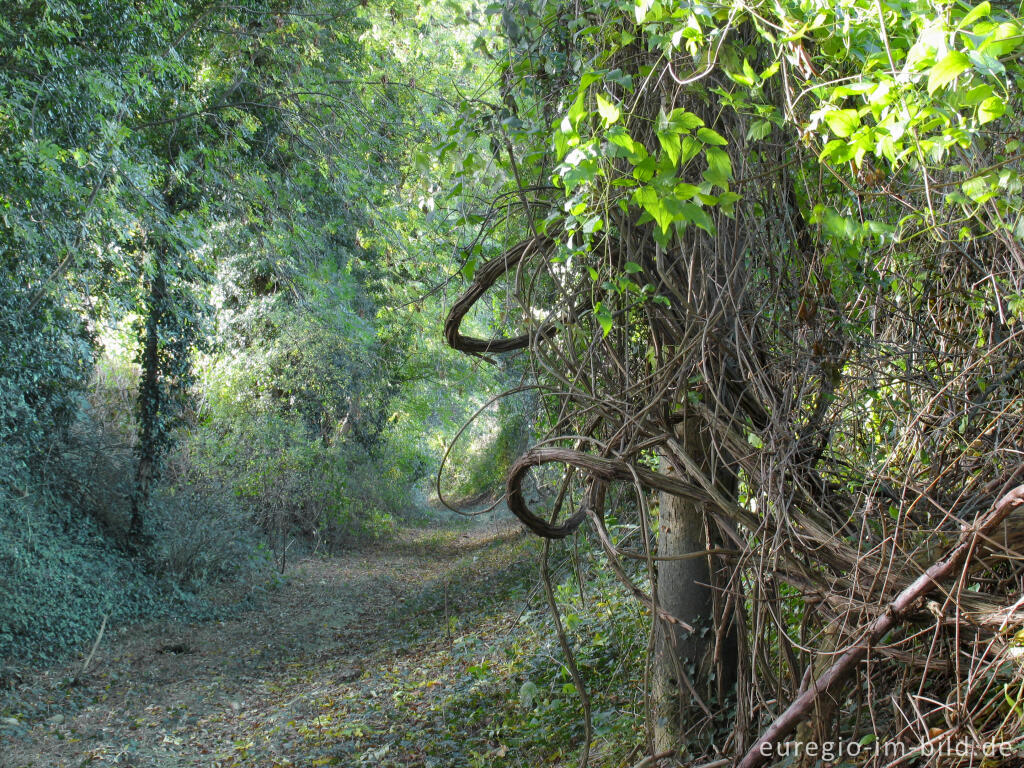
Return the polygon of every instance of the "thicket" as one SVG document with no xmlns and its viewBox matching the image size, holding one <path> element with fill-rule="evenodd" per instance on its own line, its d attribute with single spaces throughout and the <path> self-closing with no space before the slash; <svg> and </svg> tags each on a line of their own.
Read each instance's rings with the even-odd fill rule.
<svg viewBox="0 0 1024 768">
<path fill-rule="evenodd" d="M 903 744 L 905 753 L 970 741 L 974 762 L 991 743 L 1020 749 L 1020 540 L 1022 409 L 1022 220 L 1019 140 L 1022 24 L 1017 8 L 991 2 L 677 3 L 600 1 L 519 3 L 493 8 L 496 31 L 480 44 L 494 56 L 494 102 L 466 104 L 455 132 L 490 134 L 489 152 L 464 142 L 467 168 L 487 166 L 464 205 L 474 207 L 480 243 L 501 244 L 499 254 L 469 253 L 466 291 L 454 302 L 444 330 L 453 348 L 489 358 L 526 349 L 544 414 L 542 439 L 514 463 L 507 482 L 509 505 L 530 529 L 551 542 L 589 533 L 630 592 L 651 612 L 652 677 L 648 752 L 682 762 L 741 760 L 744 768 L 760 764 L 786 739 Z M 608 534 L 609 492 L 618 483 L 633 489 L 638 546 L 619 547 Z M 461 327 L 468 312 L 489 300 L 506 308 L 510 331 L 487 338 Z M 548 505 L 532 503 L 523 486 L 540 468 L 554 478 Z M 633 559 L 647 564 L 651 590 L 620 566 Z M 703 589 L 706 609 L 684 616 L 675 608 Z M 683 561 L 701 563 L 673 583 Z"/>
</svg>

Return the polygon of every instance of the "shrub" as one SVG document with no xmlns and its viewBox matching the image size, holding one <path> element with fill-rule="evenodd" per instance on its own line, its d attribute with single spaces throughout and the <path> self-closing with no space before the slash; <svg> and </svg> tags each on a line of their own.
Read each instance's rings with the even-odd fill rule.
<svg viewBox="0 0 1024 768">
<path fill-rule="evenodd" d="M 258 566 L 266 563 L 251 517 L 226 488 L 206 483 L 163 486 L 157 490 L 151 502 L 149 525 L 153 546 L 148 554 L 153 572 L 191 590 L 200 590 L 209 586 L 240 580 Z"/>
<path fill-rule="evenodd" d="M 144 559 L 130 559 L 122 546 L 129 519 L 128 502 L 135 465 L 131 450 L 134 434 L 130 419 L 131 371 L 108 359 L 98 366 L 75 421 L 61 434 L 51 435 L 48 449 L 15 490 L 0 483 L 0 657 L 16 663 L 27 658 L 51 658 L 93 640 L 105 614 L 114 623 L 159 616 L 205 616 L 214 609 L 196 594 L 200 588 L 239 576 L 256 562 L 256 531 L 230 490 L 211 483 L 199 483 L 182 470 L 188 457 L 183 451 L 174 456 L 174 469 L 155 492 L 147 525 L 155 545 Z"/>
<path fill-rule="evenodd" d="M 221 380 L 208 388 L 208 409 L 202 422 L 182 441 L 192 477 L 229 489 L 270 541 L 280 566 L 290 541 L 297 539 L 313 546 L 331 548 L 382 535 L 413 504 L 415 483 L 425 474 L 426 462 L 415 450 L 401 448 L 388 439 L 372 450 L 337 429 L 313 433 L 304 415 L 270 394 L 252 399 L 250 373 L 220 369 Z"/>
</svg>

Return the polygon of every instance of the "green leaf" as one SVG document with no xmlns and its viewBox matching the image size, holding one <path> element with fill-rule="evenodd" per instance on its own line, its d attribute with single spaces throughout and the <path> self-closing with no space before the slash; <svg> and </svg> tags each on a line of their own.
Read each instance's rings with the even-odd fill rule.
<svg viewBox="0 0 1024 768">
<path fill-rule="evenodd" d="M 757 77 L 752 68 L 748 60 L 745 57 L 742 67 L 744 76 L 752 82 L 756 82 Z"/>
<path fill-rule="evenodd" d="M 656 165 L 653 158 L 648 157 L 636 164 L 632 176 L 642 182 L 648 181 L 654 176 Z"/>
<path fill-rule="evenodd" d="M 679 133 L 672 131 L 658 131 L 657 136 L 663 150 L 668 156 L 673 167 L 677 167 L 681 153 L 680 138 Z"/>
<path fill-rule="evenodd" d="M 673 193 L 675 197 L 681 200 L 691 199 L 697 196 L 700 192 L 700 188 L 695 185 L 687 183 L 680 183 L 674 186 Z"/>
<path fill-rule="evenodd" d="M 525 708 L 529 709 L 533 707 L 533 704 L 539 692 L 539 687 L 533 682 L 528 680 L 520 686 L 519 695 L 520 704 Z"/>
<path fill-rule="evenodd" d="M 986 99 L 993 96 L 994 92 L 991 86 L 986 84 L 982 84 L 971 89 L 962 95 L 962 104 L 969 106 L 978 105 Z"/>
<path fill-rule="evenodd" d="M 979 27 L 985 27 L 983 39 L 978 47 L 979 51 L 986 53 L 993 57 L 1003 56 L 1013 51 L 1020 45 L 1022 32 L 1021 26 L 1016 22 L 1003 22 L 994 26 L 989 23 L 980 24 L 975 27 L 975 33 L 979 32 Z"/>
<path fill-rule="evenodd" d="M 658 130 L 674 130 L 680 132 L 687 132 L 704 125 L 704 121 L 698 116 L 693 113 L 681 108 L 677 108 L 667 115 L 661 114 L 659 117 Z"/>
<path fill-rule="evenodd" d="M 595 306 L 594 315 L 602 329 L 605 338 L 613 328 L 613 319 L 611 315 L 603 306 L 601 302 L 598 302 Z"/>
<path fill-rule="evenodd" d="M 720 149 L 712 147 L 707 149 L 706 156 L 708 167 L 704 174 L 704 178 L 712 184 L 716 184 L 724 188 L 727 187 L 728 182 L 732 175 L 731 161 L 727 153 Z"/>
<path fill-rule="evenodd" d="M 829 112 L 825 115 L 825 120 L 829 128 L 836 136 L 843 137 L 849 137 L 860 125 L 859 116 L 857 110 L 851 109 L 843 109 Z"/>
<path fill-rule="evenodd" d="M 685 164 L 698 155 L 703 148 L 702 144 L 691 136 L 683 136 L 681 142 L 681 150 L 680 163 Z"/>
<path fill-rule="evenodd" d="M 638 263 L 631 261 L 627 261 L 624 266 L 624 269 L 627 274 L 633 274 L 638 273 L 642 271 L 642 267 Z"/>
<path fill-rule="evenodd" d="M 983 125 L 1002 116 L 1005 112 L 1006 106 L 1004 101 L 1000 97 L 993 96 L 986 99 L 979 105 L 978 112 L 979 123 Z"/>
<path fill-rule="evenodd" d="M 606 127 L 612 125 L 619 119 L 621 112 L 617 107 L 598 93 L 597 98 L 598 112 L 605 122 Z"/>
<path fill-rule="evenodd" d="M 747 139 L 762 140 L 771 133 L 772 125 L 768 120 L 756 120 L 751 123 L 746 136 Z"/>
<path fill-rule="evenodd" d="M 986 202 L 997 194 L 999 189 L 990 176 L 982 176 L 969 179 L 960 186 L 966 196 L 975 202 L 980 204 Z"/>
<path fill-rule="evenodd" d="M 715 131 L 709 128 L 702 127 L 697 130 L 697 138 L 705 144 L 717 146 L 724 146 L 728 144 L 727 140 Z"/>
<path fill-rule="evenodd" d="M 667 232 L 672 222 L 672 216 L 667 207 L 664 200 L 658 195 L 657 190 L 650 186 L 645 186 L 635 192 L 635 198 L 642 207 L 658 224 L 662 233 Z"/>
<path fill-rule="evenodd" d="M 692 223 L 712 235 L 714 231 L 714 226 L 707 212 L 696 204 L 687 202 L 679 206 L 679 212 L 677 218 L 688 223 Z"/>
<path fill-rule="evenodd" d="M 971 67 L 971 62 L 967 55 L 959 51 L 950 51 L 945 57 L 934 65 L 929 71 L 927 90 L 930 95 L 951 82 L 960 74 Z"/>
<path fill-rule="evenodd" d="M 569 125 L 562 128 L 566 132 L 573 130 L 581 118 L 585 116 L 587 112 L 585 105 L 585 93 L 581 90 L 572 106 L 568 112 L 568 117 Z"/>
<path fill-rule="evenodd" d="M 819 161 L 831 160 L 836 163 L 846 162 L 852 159 L 855 153 L 854 149 L 849 142 L 839 139 L 833 139 L 826 144 L 819 155 Z"/>
<path fill-rule="evenodd" d="M 967 26 L 980 19 L 991 14 L 991 4 L 986 0 L 974 8 L 961 20 L 958 26 L 962 28 Z"/>
<path fill-rule="evenodd" d="M 608 142 L 625 150 L 631 163 L 636 164 L 642 161 L 648 157 L 648 152 L 642 143 L 636 141 L 620 126 L 615 126 L 608 131 L 605 137 Z"/>
</svg>

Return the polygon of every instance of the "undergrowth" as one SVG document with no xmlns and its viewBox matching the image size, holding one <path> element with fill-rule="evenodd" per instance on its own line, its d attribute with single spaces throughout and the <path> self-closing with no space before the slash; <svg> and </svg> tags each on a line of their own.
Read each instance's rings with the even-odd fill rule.
<svg viewBox="0 0 1024 768">
<path fill-rule="evenodd" d="M 156 618 L 195 620 L 226 615 L 230 608 L 210 601 L 212 588 L 244 580 L 269 560 L 260 551 L 256 528 L 234 496 L 208 478 L 175 478 L 156 487 L 145 515 L 145 534 L 151 545 L 139 552 L 128 547 L 129 503 L 135 466 L 133 454 L 134 432 L 124 413 L 130 400 L 130 373 L 108 361 L 96 368 L 94 378 L 76 418 L 64 433 L 52 435 L 49 447 L 31 471 L 14 477 L 7 465 L 0 466 L 0 664 L 14 671 L 30 663 L 56 660 L 92 643 L 105 619 L 108 626 Z M 170 463 L 180 465 L 180 453 Z"/>
<path fill-rule="evenodd" d="M 499 541 L 486 550 L 465 555 L 442 581 L 429 585 L 386 616 L 386 624 L 403 628 L 401 636 L 393 638 L 382 666 L 366 672 L 356 682 L 322 689 L 306 716 L 250 734 L 245 751 L 233 750 L 217 755 L 227 765 L 370 765 L 395 768 L 413 766 L 566 766 L 577 765 L 584 732 L 581 702 L 563 659 L 538 579 L 536 542 L 520 538 L 513 547 Z M 643 740 L 643 670 L 647 622 L 632 600 L 602 565 L 602 556 L 583 547 L 575 567 L 567 549 L 555 559 L 558 603 L 577 661 L 590 694 L 594 732 L 590 766 L 622 766 Z M 313 675 L 328 679 L 349 662 L 327 660 Z M 293 744 L 290 752 L 274 756 L 272 742 Z M 581 597 L 579 578 L 585 586 Z"/>
<path fill-rule="evenodd" d="M 0 660 L 4 667 L 17 669 L 28 663 L 57 659 L 69 652 L 86 647 L 96 636 L 105 617 L 109 625 L 149 618 L 172 618 L 185 621 L 211 618 L 231 612 L 228 607 L 211 603 L 201 595 L 201 589 L 224 577 L 228 568 L 247 569 L 253 564 L 251 552 L 248 560 L 227 558 L 215 564 L 212 559 L 214 541 L 206 541 L 187 552 L 182 549 L 192 537 L 204 536 L 202 523 L 187 530 L 178 526 L 184 520 L 164 521 L 163 525 L 175 525 L 175 535 L 165 534 L 150 558 L 131 558 L 114 545 L 95 518 L 81 517 L 70 501 L 50 497 L 44 505 L 36 498 L 13 498 L 9 495 L 0 497 L 5 514 L 0 515 Z"/>
</svg>

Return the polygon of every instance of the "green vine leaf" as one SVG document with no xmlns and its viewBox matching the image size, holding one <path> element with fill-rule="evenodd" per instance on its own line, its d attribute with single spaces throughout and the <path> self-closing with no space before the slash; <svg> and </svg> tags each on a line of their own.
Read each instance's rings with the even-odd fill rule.
<svg viewBox="0 0 1024 768">
<path fill-rule="evenodd" d="M 927 89 L 929 95 L 947 85 L 963 72 L 971 67 L 971 62 L 967 55 L 959 51 L 951 51 L 929 70 Z"/>
<path fill-rule="evenodd" d="M 598 112 L 604 121 L 607 127 L 618 121 L 621 113 L 618 107 L 617 107 L 598 93 L 597 98 Z"/>
<path fill-rule="evenodd" d="M 825 115 L 825 121 L 832 132 L 837 136 L 843 138 L 847 137 L 854 133 L 860 125 L 859 116 L 857 110 L 851 109 L 842 109 L 829 112 Z"/>
<path fill-rule="evenodd" d="M 979 123 L 983 125 L 1002 116 L 1005 112 L 1006 108 L 1005 102 L 999 97 L 993 96 L 985 99 L 979 106 L 978 111 Z"/>
<path fill-rule="evenodd" d="M 603 306 L 601 302 L 598 302 L 595 306 L 594 315 L 599 324 L 602 329 L 604 337 L 607 337 L 612 329 L 613 325 L 613 319 L 611 315 Z"/>
<path fill-rule="evenodd" d="M 709 147 L 706 152 L 706 158 L 708 163 L 708 167 L 704 174 L 704 179 L 725 189 L 732 176 L 732 170 L 731 161 L 728 154 L 723 150 L 713 147 Z"/>
</svg>

